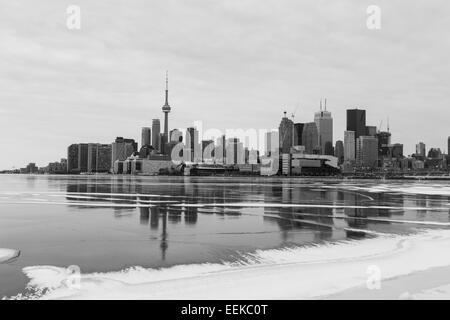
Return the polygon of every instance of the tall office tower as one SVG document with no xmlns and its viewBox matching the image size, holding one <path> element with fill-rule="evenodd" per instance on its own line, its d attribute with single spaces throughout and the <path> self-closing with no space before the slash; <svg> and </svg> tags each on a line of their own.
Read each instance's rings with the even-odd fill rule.
<svg viewBox="0 0 450 320">
<path fill-rule="evenodd" d="M 375 136 L 378 140 L 378 155 L 380 159 L 390 157 L 391 134 L 390 132 L 380 131 L 382 132 L 378 132 Z"/>
<path fill-rule="evenodd" d="M 305 123 L 302 135 L 303 144 L 305 147 L 305 153 L 308 154 L 314 154 L 318 148 L 319 146 L 318 136 L 318 132 L 317 127 L 315 122 L 311 122 L 309 123 Z"/>
<path fill-rule="evenodd" d="M 150 146 L 152 143 L 151 128 L 149 127 L 143 127 L 141 133 L 141 147 L 148 146 Z"/>
<path fill-rule="evenodd" d="M 232 165 L 235 164 L 244 164 L 245 162 L 245 156 L 244 147 L 242 142 L 240 142 L 238 138 L 230 138 L 227 140 L 226 151 L 226 164 Z"/>
<path fill-rule="evenodd" d="M 283 153 L 289 153 L 294 141 L 293 138 L 293 133 L 294 125 L 292 120 L 288 119 L 286 115 L 286 111 L 285 110 L 284 115 L 284 116 L 281 121 L 279 127 L 279 142 L 280 152 Z"/>
<path fill-rule="evenodd" d="M 344 161 L 344 145 L 343 141 L 339 140 L 337 140 L 335 145 L 334 154 L 338 159 L 338 164 L 342 164 Z"/>
<path fill-rule="evenodd" d="M 295 123 L 294 126 L 294 145 L 296 146 L 303 145 L 303 138 L 302 138 L 304 126 L 306 124 L 302 123 Z"/>
<path fill-rule="evenodd" d="M 158 119 L 153 119 L 152 122 L 152 145 L 154 149 L 160 152 L 161 151 L 160 144 L 160 120 Z"/>
<path fill-rule="evenodd" d="M 361 136 L 356 139 L 357 147 L 357 165 L 361 167 L 375 168 L 378 167 L 378 139 L 374 137 L 370 136 Z"/>
<path fill-rule="evenodd" d="M 280 146 L 279 145 L 279 132 L 277 131 L 269 131 L 271 132 L 266 132 L 265 137 L 265 155 L 270 157 L 273 153 L 278 151 Z"/>
<path fill-rule="evenodd" d="M 355 139 L 360 138 L 358 137 L 362 136 L 366 135 L 366 112 L 365 110 L 357 109 L 348 109 L 347 112 L 347 131 L 353 131 L 355 134 Z M 355 153 L 356 151 L 356 139 L 355 141 Z"/>
<path fill-rule="evenodd" d="M 170 141 L 173 142 L 182 142 L 183 140 L 182 132 L 181 131 L 177 129 L 174 129 L 170 131 Z"/>
<path fill-rule="evenodd" d="M 202 140 L 202 159 L 204 163 L 206 159 L 207 160 L 212 160 L 214 156 L 214 148 L 215 148 L 213 140 Z"/>
<path fill-rule="evenodd" d="M 88 144 L 84 143 L 82 143 L 78 145 L 78 168 L 80 172 L 88 172 Z"/>
<path fill-rule="evenodd" d="M 447 140 L 448 144 L 447 154 L 450 156 L 450 135 L 448 138 L 448 142 Z"/>
<path fill-rule="evenodd" d="M 111 170 L 111 166 L 112 148 L 111 144 L 98 144 L 96 150 L 96 172 L 108 172 Z"/>
<path fill-rule="evenodd" d="M 426 145 L 422 142 L 418 142 L 420 143 L 416 144 L 416 150 L 415 155 L 418 157 L 424 158 L 426 155 Z"/>
<path fill-rule="evenodd" d="M 390 146 L 391 152 L 391 157 L 399 159 L 399 158 L 403 158 L 403 144 L 395 143 L 397 144 L 393 144 Z"/>
<path fill-rule="evenodd" d="M 199 133 L 197 129 L 193 127 L 189 127 L 186 132 L 185 147 L 186 152 L 184 152 L 186 161 L 197 162 L 201 161 L 201 155 L 199 149 L 199 136 L 198 138 Z"/>
<path fill-rule="evenodd" d="M 344 161 L 350 161 L 348 162 L 354 161 L 356 157 L 355 156 L 356 149 L 355 144 L 356 144 L 355 137 L 355 132 L 351 131 L 345 131 L 344 134 Z"/>
<path fill-rule="evenodd" d="M 68 147 L 67 164 L 67 173 L 73 173 L 77 172 L 78 168 L 78 151 L 79 149 L 78 144 L 73 144 Z"/>
<path fill-rule="evenodd" d="M 165 99 L 165 103 L 163 107 L 162 106 L 162 110 L 164 114 L 164 139 L 163 139 L 166 143 L 169 142 L 168 129 L 168 114 L 170 113 L 171 109 L 171 108 L 168 101 L 168 72 L 166 72 L 166 82 Z"/>
<path fill-rule="evenodd" d="M 369 136 L 375 136 L 377 133 L 377 127 L 375 126 L 366 126 L 366 135 Z"/>
<path fill-rule="evenodd" d="M 93 143 L 89 143 L 88 146 L 88 159 L 87 172 L 96 172 L 97 164 L 97 148 L 98 144 Z"/>
<path fill-rule="evenodd" d="M 118 160 L 120 161 L 124 161 L 125 160 L 135 152 L 137 151 L 137 143 L 133 140 L 135 139 L 125 139 L 122 137 L 117 137 L 115 141 L 113 142 L 111 146 L 112 150 L 111 155 L 111 168 L 114 168 L 114 162 Z"/>
<path fill-rule="evenodd" d="M 333 155 L 333 120 L 332 116 L 330 112 L 326 110 L 326 98 L 324 108 L 322 110 L 322 102 L 320 102 L 320 110 L 314 114 L 314 121 L 316 124 L 318 132 L 319 145 L 321 150 L 321 154 L 329 155 Z"/>
<path fill-rule="evenodd" d="M 225 135 L 223 135 L 217 139 L 217 141 L 215 149 L 215 162 L 219 164 L 225 164 L 226 160 L 226 139 Z"/>
</svg>

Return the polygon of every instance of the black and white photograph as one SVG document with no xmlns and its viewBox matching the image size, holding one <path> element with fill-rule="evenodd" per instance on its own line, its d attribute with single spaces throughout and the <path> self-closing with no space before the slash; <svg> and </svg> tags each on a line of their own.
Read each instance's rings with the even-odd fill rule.
<svg viewBox="0 0 450 320">
<path fill-rule="evenodd" d="M 255 318 L 276 315 L 270 301 L 278 301 L 339 300 L 450 300 L 450 2 L 442 0 L 385 1 L 263 0 L 0 0 L 0 309 L 12 300 L 113 300 L 178 301 L 173 310 L 180 320 L 191 315 L 203 318 L 245 315 Z"/>
</svg>

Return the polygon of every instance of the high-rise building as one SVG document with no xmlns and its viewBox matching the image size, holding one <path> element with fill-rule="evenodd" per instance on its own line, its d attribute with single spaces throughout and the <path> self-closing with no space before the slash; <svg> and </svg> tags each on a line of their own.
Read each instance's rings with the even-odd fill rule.
<svg viewBox="0 0 450 320">
<path fill-rule="evenodd" d="M 319 144 L 321 152 L 321 154 L 329 155 L 333 155 L 333 120 L 332 116 L 330 112 L 326 110 L 326 99 L 324 109 L 322 109 L 322 102 L 320 102 L 320 110 L 314 114 L 314 121 L 317 127 Z"/>
<path fill-rule="evenodd" d="M 161 131 L 160 124 L 160 120 L 158 119 L 153 119 L 152 122 L 152 145 L 155 150 L 159 152 L 161 151 L 160 142 L 160 129 Z"/>
<path fill-rule="evenodd" d="M 337 139 L 334 151 L 334 156 L 338 158 L 338 164 L 342 164 L 344 161 L 344 145 L 343 141 Z"/>
<path fill-rule="evenodd" d="M 440 148 L 430 148 L 429 152 L 428 153 L 428 158 L 437 159 L 443 158 L 442 157 L 442 152 Z"/>
<path fill-rule="evenodd" d="M 425 158 L 426 154 L 426 145 L 422 142 L 418 142 L 420 143 L 416 144 L 416 151 L 415 153 L 416 157 Z"/>
<path fill-rule="evenodd" d="M 294 126 L 294 145 L 296 146 L 303 145 L 303 141 L 302 134 L 303 136 L 304 123 L 295 123 Z"/>
<path fill-rule="evenodd" d="M 293 133 L 294 126 L 293 121 L 287 118 L 286 113 L 287 112 L 284 112 L 284 116 L 281 121 L 279 127 L 279 145 L 281 153 L 289 153 L 294 141 L 293 138 Z"/>
<path fill-rule="evenodd" d="M 73 144 L 68 147 L 67 164 L 67 171 L 69 174 L 79 172 L 78 167 L 78 151 L 79 149 L 78 144 Z"/>
<path fill-rule="evenodd" d="M 193 127 L 189 127 L 186 132 L 185 147 L 185 152 L 183 152 L 186 161 L 197 162 L 201 161 L 201 155 L 199 143 L 199 133 L 197 129 Z"/>
<path fill-rule="evenodd" d="M 378 167 L 378 139 L 374 137 L 370 136 L 361 136 L 356 139 L 357 149 L 356 155 L 357 161 L 357 166 L 362 167 L 374 168 Z"/>
<path fill-rule="evenodd" d="M 391 152 L 390 151 L 391 155 L 392 158 L 396 158 L 398 159 L 403 158 L 403 144 L 395 143 L 397 144 L 393 144 L 390 146 Z"/>
<path fill-rule="evenodd" d="M 279 133 L 276 131 L 270 131 L 265 133 L 265 155 L 267 156 L 271 156 L 272 154 L 273 153 L 278 151 L 279 147 Z"/>
<path fill-rule="evenodd" d="M 391 151 L 390 147 L 391 143 L 391 133 L 386 131 L 379 131 L 375 136 L 378 140 L 378 153 L 379 159 L 390 157 Z"/>
<path fill-rule="evenodd" d="M 89 143 L 88 146 L 88 161 L 87 172 L 96 172 L 97 164 L 97 148 L 98 144 L 93 143 Z"/>
<path fill-rule="evenodd" d="M 111 169 L 111 165 L 112 149 L 111 144 L 99 144 L 97 145 L 96 154 L 96 172 L 109 172 Z"/>
<path fill-rule="evenodd" d="M 169 138 L 168 133 L 169 129 L 168 128 L 168 114 L 170 113 L 171 109 L 171 108 L 168 101 L 168 72 L 166 72 L 166 82 L 165 99 L 165 103 L 163 107 L 162 106 L 162 110 L 164 114 L 164 139 L 165 143 L 169 142 Z"/>
<path fill-rule="evenodd" d="M 450 156 L 450 135 L 448 138 L 448 142 L 447 140 L 448 144 L 447 154 Z"/>
<path fill-rule="evenodd" d="M 143 127 L 141 133 L 141 147 L 148 146 L 150 146 L 152 143 L 151 128 L 149 127 Z"/>
<path fill-rule="evenodd" d="M 366 126 L 366 135 L 369 136 L 375 136 L 377 133 L 377 127 L 375 126 Z"/>
<path fill-rule="evenodd" d="M 124 161 L 125 160 L 135 152 L 137 151 L 137 143 L 133 140 L 135 139 L 125 139 L 122 137 L 117 137 L 115 141 L 113 142 L 111 146 L 112 150 L 111 155 L 111 168 L 114 168 L 114 162 L 118 160 L 120 161 Z"/>
<path fill-rule="evenodd" d="M 219 164 L 225 164 L 226 162 L 226 139 L 225 135 L 222 135 L 222 136 L 218 138 L 216 143 L 215 150 L 214 154 L 215 162 Z"/>
<path fill-rule="evenodd" d="M 244 164 L 245 162 L 245 156 L 244 147 L 242 142 L 240 142 L 238 138 L 230 138 L 227 140 L 226 151 L 226 164 L 232 165 L 235 164 Z"/>
<path fill-rule="evenodd" d="M 357 109 L 348 109 L 347 112 L 347 131 L 353 131 L 355 134 L 355 139 L 360 138 L 358 137 L 362 136 L 366 135 L 366 112 L 365 110 Z M 356 147 L 356 142 L 355 144 L 355 149 Z"/>
<path fill-rule="evenodd" d="M 317 127 L 315 122 L 311 122 L 309 123 L 305 123 L 302 135 L 303 144 L 305 147 L 305 153 L 308 154 L 316 154 L 319 148 L 318 133 Z"/>
<path fill-rule="evenodd" d="M 85 143 L 82 143 L 78 145 L 78 166 L 79 172 L 85 173 L 83 172 L 88 172 L 88 154 L 89 156 L 88 147 L 89 145 Z"/>
<path fill-rule="evenodd" d="M 214 156 L 214 148 L 215 148 L 213 140 L 202 140 L 202 159 L 203 161 L 208 160 L 212 160 Z"/>
<path fill-rule="evenodd" d="M 355 136 L 355 132 L 351 131 L 345 131 L 344 134 L 344 161 L 348 162 L 349 161 L 354 161 L 356 158 L 356 149 L 355 145 L 356 143 Z"/>
</svg>

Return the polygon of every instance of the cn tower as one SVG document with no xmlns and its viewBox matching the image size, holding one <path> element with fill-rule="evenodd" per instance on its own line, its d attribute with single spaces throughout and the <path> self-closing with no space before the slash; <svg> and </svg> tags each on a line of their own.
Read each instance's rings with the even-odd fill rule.
<svg viewBox="0 0 450 320">
<path fill-rule="evenodd" d="M 163 107 L 162 106 L 162 110 L 164 113 L 164 134 L 166 144 L 168 141 L 169 143 L 168 134 L 168 114 L 171 110 L 171 108 L 168 101 L 168 73 L 166 70 L 166 82 L 165 99 L 165 103 Z"/>
</svg>

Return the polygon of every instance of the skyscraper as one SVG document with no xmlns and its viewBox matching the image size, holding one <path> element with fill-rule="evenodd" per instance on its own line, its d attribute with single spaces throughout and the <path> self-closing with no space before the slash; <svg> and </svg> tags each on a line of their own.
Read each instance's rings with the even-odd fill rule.
<svg viewBox="0 0 450 320">
<path fill-rule="evenodd" d="M 182 142 L 183 140 L 182 132 L 181 131 L 177 129 L 174 129 L 170 131 L 170 141 L 173 142 Z"/>
<path fill-rule="evenodd" d="M 353 131 L 355 134 L 355 139 L 360 138 L 358 137 L 362 136 L 366 135 L 366 112 L 365 110 L 357 109 L 348 109 L 347 112 L 347 131 Z M 355 149 L 356 147 L 356 142 L 355 144 Z"/>
<path fill-rule="evenodd" d="M 281 121 L 279 127 L 279 145 L 281 153 L 289 153 L 290 149 L 293 145 L 293 132 L 294 126 L 293 121 L 287 118 L 286 113 L 287 112 L 284 112 L 284 116 Z"/>
<path fill-rule="evenodd" d="M 122 137 L 117 137 L 115 141 L 113 142 L 111 146 L 112 150 L 111 155 L 111 168 L 114 168 L 114 162 L 118 160 L 120 161 L 124 161 L 125 160 L 135 152 L 137 151 L 137 143 L 132 139 L 125 139 Z"/>
<path fill-rule="evenodd" d="M 152 143 L 151 128 L 149 127 L 143 127 L 141 133 L 141 147 L 148 146 L 150 146 Z"/>
<path fill-rule="evenodd" d="M 88 146 L 88 161 L 87 172 L 96 172 L 97 164 L 97 146 L 98 144 L 93 143 L 89 143 Z"/>
<path fill-rule="evenodd" d="M 68 147 L 67 164 L 67 171 L 70 175 L 70 173 L 74 173 L 78 171 L 78 151 L 79 149 L 78 144 L 73 144 Z"/>
<path fill-rule="evenodd" d="M 303 136 L 304 123 L 295 123 L 294 126 L 294 145 L 296 146 L 303 145 L 303 140 L 302 136 Z"/>
<path fill-rule="evenodd" d="M 356 139 L 357 147 L 357 165 L 361 167 L 365 167 L 374 168 L 378 167 L 378 139 L 374 137 L 370 136 L 361 136 Z"/>
<path fill-rule="evenodd" d="M 329 155 L 333 155 L 333 120 L 330 112 L 326 110 L 326 99 L 324 109 L 322 109 L 322 102 L 320 102 L 320 110 L 314 114 L 314 121 L 317 127 L 319 144 L 321 150 L 321 154 Z"/>
<path fill-rule="evenodd" d="M 318 136 L 318 132 L 317 127 L 315 122 L 311 122 L 309 123 L 305 123 L 302 136 L 303 144 L 305 147 L 305 153 L 308 154 L 312 154 L 317 153 L 319 146 Z"/>
<path fill-rule="evenodd" d="M 161 151 L 160 144 L 160 120 L 158 119 L 153 119 L 152 122 L 152 145 L 155 150 L 160 151 Z"/>
<path fill-rule="evenodd" d="M 193 127 L 189 127 L 188 129 L 187 127 L 186 135 L 185 152 L 183 152 L 186 161 L 197 162 L 201 161 L 201 156 L 199 150 L 199 133 L 197 129 Z"/>
<path fill-rule="evenodd" d="M 78 144 L 78 166 L 79 172 L 88 172 L 88 144 L 86 143 L 80 143 L 82 144 Z"/>
<path fill-rule="evenodd" d="M 336 142 L 334 152 L 335 157 L 339 158 L 338 159 L 338 164 L 342 164 L 344 161 L 344 145 L 343 141 L 339 140 L 337 141 Z"/>
<path fill-rule="evenodd" d="M 163 107 L 162 106 L 162 110 L 164 114 L 164 137 L 163 141 L 167 142 L 165 143 L 169 142 L 168 129 L 168 114 L 170 113 L 171 109 L 171 108 L 168 101 L 168 72 L 166 72 L 166 82 L 165 99 L 165 103 Z"/>
<path fill-rule="evenodd" d="M 355 137 L 355 132 L 351 131 L 345 131 L 344 134 L 344 161 L 349 162 L 354 161 L 355 159 L 356 148 L 355 146 L 356 142 Z"/>
<path fill-rule="evenodd" d="M 418 142 L 420 143 L 416 144 L 416 151 L 415 153 L 416 157 L 425 158 L 426 154 L 426 145 L 422 142 Z"/>
<path fill-rule="evenodd" d="M 448 142 L 447 140 L 448 144 L 447 154 L 450 156 L 450 135 L 448 138 Z"/>
<path fill-rule="evenodd" d="M 111 168 L 111 164 L 112 150 L 111 144 L 99 144 L 97 145 L 96 162 L 96 172 L 109 172 Z"/>
</svg>

